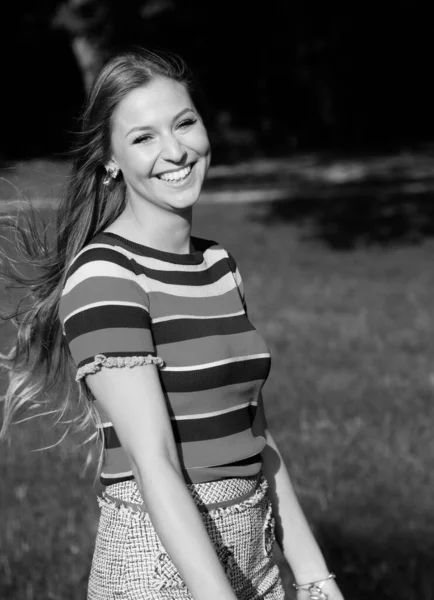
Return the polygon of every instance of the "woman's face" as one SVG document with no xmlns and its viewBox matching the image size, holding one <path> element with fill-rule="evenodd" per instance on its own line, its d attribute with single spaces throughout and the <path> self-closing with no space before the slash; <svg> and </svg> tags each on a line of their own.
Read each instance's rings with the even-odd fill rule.
<svg viewBox="0 0 434 600">
<path fill-rule="evenodd" d="M 167 210 L 178 211 L 190 207 L 197 201 L 210 161 L 210 145 L 205 127 L 184 85 L 161 76 L 145 86 L 133 90 L 120 102 L 113 115 L 111 140 L 112 146 L 112 159 L 108 166 L 117 166 L 122 172 L 130 199 L 134 201 L 145 200 Z"/>
</svg>

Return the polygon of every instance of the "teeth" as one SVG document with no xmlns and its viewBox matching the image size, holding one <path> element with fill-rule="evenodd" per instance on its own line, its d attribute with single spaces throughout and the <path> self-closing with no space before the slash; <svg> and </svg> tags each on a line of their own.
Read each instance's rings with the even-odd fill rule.
<svg viewBox="0 0 434 600">
<path fill-rule="evenodd" d="M 178 171 L 174 172 L 166 173 L 159 176 L 159 178 L 164 180 L 167 181 L 178 181 L 187 177 L 191 171 L 191 165 L 188 166 Z"/>
</svg>

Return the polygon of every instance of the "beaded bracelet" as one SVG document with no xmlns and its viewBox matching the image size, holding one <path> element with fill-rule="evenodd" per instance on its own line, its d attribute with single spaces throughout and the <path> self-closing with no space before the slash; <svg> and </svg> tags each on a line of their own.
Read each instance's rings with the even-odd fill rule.
<svg viewBox="0 0 434 600">
<path fill-rule="evenodd" d="M 325 582 L 336 577 L 334 573 L 330 573 L 326 578 L 303 584 L 299 584 L 295 583 L 292 584 L 295 590 L 297 591 L 301 590 L 309 592 L 309 600 L 328 600 L 328 595 L 322 591 L 322 587 Z"/>
</svg>

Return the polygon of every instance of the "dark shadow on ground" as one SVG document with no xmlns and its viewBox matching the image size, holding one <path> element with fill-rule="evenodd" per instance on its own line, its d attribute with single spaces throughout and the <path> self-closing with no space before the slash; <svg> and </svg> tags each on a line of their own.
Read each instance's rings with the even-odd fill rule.
<svg viewBox="0 0 434 600">
<path fill-rule="evenodd" d="M 434 537 L 427 532 L 405 532 L 404 528 L 398 528 L 396 532 L 386 534 L 381 531 L 367 531 L 365 537 L 358 534 L 351 535 L 345 528 L 325 523 L 317 529 L 318 538 L 325 552 L 327 561 L 335 572 L 345 598 L 349 600 L 365 600 L 369 598 L 377 600 L 431 600 L 433 596 L 434 580 L 432 561 L 434 554 Z"/>
<path fill-rule="evenodd" d="M 332 248 L 343 250 L 349 250 L 361 245 L 386 245 L 416 243 L 434 235 L 434 190 L 433 147 L 426 147 L 419 150 L 410 150 L 389 154 L 378 154 L 348 157 L 319 154 L 290 159 L 287 164 L 281 164 L 273 182 L 288 192 L 264 206 L 258 219 L 267 225 L 285 222 L 299 226 L 305 237 L 322 241 Z M 249 177 L 256 187 L 262 185 L 264 190 L 270 185 L 274 174 L 264 172 L 260 180 L 253 174 Z"/>
<path fill-rule="evenodd" d="M 365 187 L 355 189 L 348 188 L 335 195 L 331 192 L 325 196 L 292 197 L 287 200 L 270 202 L 261 218 L 265 225 L 273 225 L 277 222 L 288 222 L 301 227 L 303 237 L 322 241 L 332 248 L 340 250 L 350 250 L 362 245 L 383 245 L 414 244 L 434 235 L 434 192 L 422 190 L 413 192 Z"/>
<path fill-rule="evenodd" d="M 337 582 L 346 600 L 433 600 L 434 574 L 432 567 L 432 558 L 434 554 L 434 536 L 420 532 L 406 532 L 404 527 L 397 527 L 396 532 L 367 530 L 364 535 L 360 533 L 352 533 L 347 523 L 337 524 L 324 522 L 314 525 L 315 534 L 324 554 L 329 568 L 335 573 Z M 295 600 L 295 595 L 292 590 L 293 576 L 278 547 L 275 547 L 275 556 L 282 575 L 288 600 Z M 392 524 L 387 523 L 389 531 Z"/>
</svg>

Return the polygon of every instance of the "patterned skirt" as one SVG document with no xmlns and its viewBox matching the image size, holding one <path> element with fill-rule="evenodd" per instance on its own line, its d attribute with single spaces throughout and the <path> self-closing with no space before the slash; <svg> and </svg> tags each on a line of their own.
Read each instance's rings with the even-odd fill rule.
<svg viewBox="0 0 434 600">
<path fill-rule="evenodd" d="M 101 512 L 88 587 L 88 600 L 193 600 L 183 580 L 162 544 L 147 513 L 140 508 L 142 499 L 135 481 L 127 481 L 107 487 L 102 497 L 98 497 Z M 189 484 L 188 488 L 197 506 L 220 561 L 239 600 L 284 600 L 285 596 L 278 568 L 273 558 L 274 526 L 271 503 L 267 495 L 267 483 L 265 477 L 261 474 L 253 477 L 231 478 L 196 484 Z"/>
</svg>

